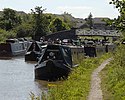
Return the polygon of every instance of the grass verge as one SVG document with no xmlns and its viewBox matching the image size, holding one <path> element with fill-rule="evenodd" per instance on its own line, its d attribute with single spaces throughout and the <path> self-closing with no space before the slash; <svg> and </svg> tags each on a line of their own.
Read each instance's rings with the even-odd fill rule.
<svg viewBox="0 0 125 100">
<path fill-rule="evenodd" d="M 99 66 L 102 62 L 108 58 L 109 58 L 110 55 L 108 54 L 106 54 L 98 58 L 89 58 L 80 60 L 80 64 L 79 67 L 74 68 L 74 69 L 70 74 L 67 80 L 65 80 L 60 84 L 59 84 L 52 86 L 48 86 L 49 90 L 47 95 L 46 96 L 43 92 L 41 99 L 43 100 L 86 100 L 89 93 L 90 87 L 91 73 L 92 75 L 93 70 Z M 36 100 L 36 99 L 32 99 L 32 100 Z M 41 100 L 39 99 L 37 99 L 37 100 Z"/>
<path fill-rule="evenodd" d="M 105 67 L 102 71 L 101 74 L 102 82 L 102 86 L 103 96 L 104 100 L 125 100 L 125 50 L 124 52 L 125 48 L 125 45 L 120 45 L 119 47 L 113 55 L 113 59 L 114 58 L 110 63 L 110 64 Z"/>
<path fill-rule="evenodd" d="M 47 100 L 86 100 L 87 97 L 89 93 L 90 87 L 91 74 L 95 68 L 99 66 L 103 61 L 109 57 L 109 55 L 107 54 L 101 57 L 97 58 L 93 58 L 83 59 L 83 61 L 80 61 L 80 63 L 79 67 L 75 68 L 69 76 L 67 80 L 63 81 L 63 83 L 53 87 L 50 87 L 48 94 Z"/>
</svg>

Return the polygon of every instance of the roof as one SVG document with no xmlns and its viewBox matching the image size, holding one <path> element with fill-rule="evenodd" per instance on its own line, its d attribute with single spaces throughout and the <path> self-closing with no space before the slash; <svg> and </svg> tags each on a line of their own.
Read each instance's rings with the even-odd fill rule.
<svg viewBox="0 0 125 100">
<path fill-rule="evenodd" d="M 97 18 L 93 18 L 93 20 L 94 24 L 98 23 L 101 24 L 105 24 L 107 23 L 103 20 L 108 19 L 110 18 L 102 17 L 95 17 Z"/>
</svg>

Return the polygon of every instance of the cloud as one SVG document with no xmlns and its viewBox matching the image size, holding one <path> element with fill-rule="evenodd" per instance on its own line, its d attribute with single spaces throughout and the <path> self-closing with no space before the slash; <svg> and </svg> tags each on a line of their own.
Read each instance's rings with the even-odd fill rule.
<svg viewBox="0 0 125 100">
<path fill-rule="evenodd" d="M 108 3 L 112 1 L 113 0 L 104 0 Z"/>
<path fill-rule="evenodd" d="M 72 14 L 74 17 L 81 17 L 82 18 L 84 16 L 88 16 L 88 15 L 92 10 L 93 8 L 92 7 L 84 6 L 59 6 L 61 7 L 57 7 L 57 10 L 61 12 L 62 13 L 66 12 L 65 11 Z"/>
</svg>

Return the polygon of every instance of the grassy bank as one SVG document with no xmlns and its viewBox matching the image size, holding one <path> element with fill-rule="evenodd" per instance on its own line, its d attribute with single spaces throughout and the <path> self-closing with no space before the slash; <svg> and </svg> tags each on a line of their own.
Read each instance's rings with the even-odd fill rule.
<svg viewBox="0 0 125 100">
<path fill-rule="evenodd" d="M 109 55 L 107 54 L 103 55 L 102 57 L 98 58 L 88 58 L 80 61 L 80 63 L 79 67 L 75 68 L 70 75 L 67 80 L 63 81 L 61 84 L 49 86 L 48 85 L 49 89 L 48 96 L 45 96 L 45 93 L 44 96 L 42 96 L 43 99 L 41 100 L 86 100 L 87 97 L 90 89 L 90 82 L 91 74 L 95 68 L 99 66 L 105 59 L 109 58 Z"/>
<path fill-rule="evenodd" d="M 112 60 L 110 64 L 107 66 L 106 67 L 101 73 L 102 79 L 102 87 L 104 96 L 104 100 L 125 100 L 125 45 L 121 45 L 113 55 L 114 60 Z"/>
</svg>

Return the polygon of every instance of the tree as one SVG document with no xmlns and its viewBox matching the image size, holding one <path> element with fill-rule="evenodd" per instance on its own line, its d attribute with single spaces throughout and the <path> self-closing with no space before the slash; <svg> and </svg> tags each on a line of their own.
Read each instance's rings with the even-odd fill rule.
<svg viewBox="0 0 125 100">
<path fill-rule="evenodd" d="M 63 16 L 63 20 L 69 27 L 70 28 L 74 28 L 72 27 L 76 26 L 76 21 L 72 19 L 74 19 L 72 15 L 70 13 L 66 12 L 65 12 L 61 15 Z"/>
<path fill-rule="evenodd" d="M 33 39 L 36 40 L 40 40 L 40 37 L 44 36 L 48 33 L 46 32 L 49 32 L 49 27 L 48 29 L 49 23 L 47 17 L 42 13 L 47 9 L 42 9 L 42 7 L 35 7 L 35 10 L 31 9 L 33 15 L 34 25 L 34 35 Z"/>
<path fill-rule="evenodd" d="M 68 25 L 63 21 L 59 18 L 55 18 L 50 24 L 50 31 L 52 32 L 56 32 L 64 30 L 69 29 Z"/>
<path fill-rule="evenodd" d="M 15 33 L 17 33 L 16 36 L 17 38 L 28 37 L 32 37 L 33 31 L 32 24 L 26 23 L 22 23 L 21 25 L 17 26 L 14 30 Z"/>
<path fill-rule="evenodd" d="M 12 9 L 8 8 L 5 8 L 3 11 L 3 15 L 0 19 L 0 26 L 1 28 L 6 30 L 7 31 L 12 29 L 16 26 L 20 24 L 21 24 L 21 20 L 20 16 L 18 16 L 16 15 L 16 11 Z"/>
<path fill-rule="evenodd" d="M 88 17 L 89 18 L 84 19 L 86 20 L 86 23 L 89 27 L 91 30 L 93 27 L 93 18 L 91 17 L 93 17 L 91 13 L 90 13 Z"/>
<path fill-rule="evenodd" d="M 32 19 L 32 14 L 28 14 L 22 13 L 24 14 L 20 14 L 22 21 L 22 23 L 16 27 L 15 26 L 14 30 L 17 34 L 17 38 L 24 37 L 33 37 L 34 31 L 33 33 L 34 28 L 33 25 L 34 27 L 33 17 Z"/>
<path fill-rule="evenodd" d="M 113 0 L 110 2 L 109 3 L 114 5 L 118 10 L 120 14 L 120 17 L 119 15 L 117 19 L 116 20 L 115 18 L 113 22 L 117 28 L 118 29 L 123 30 L 121 31 L 125 31 L 125 0 Z"/>
</svg>

